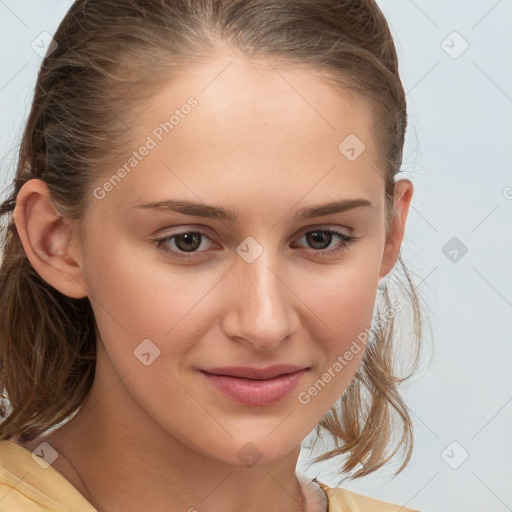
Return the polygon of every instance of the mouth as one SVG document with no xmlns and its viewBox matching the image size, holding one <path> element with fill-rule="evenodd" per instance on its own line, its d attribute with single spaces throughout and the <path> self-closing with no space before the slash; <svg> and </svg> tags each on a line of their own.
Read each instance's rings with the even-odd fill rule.
<svg viewBox="0 0 512 512">
<path fill-rule="evenodd" d="M 309 371 L 309 367 L 295 367 L 281 365 L 264 369 L 259 369 L 244 367 L 215 369 L 216 373 L 211 370 L 200 370 L 216 391 L 220 392 L 223 396 L 241 405 L 253 407 L 261 407 L 273 405 L 287 397 L 296 387 L 303 375 Z"/>
<path fill-rule="evenodd" d="M 206 369 L 200 371 L 213 375 L 241 378 L 255 380 L 266 380 L 285 375 L 289 375 L 299 371 L 309 369 L 309 367 L 286 364 L 280 364 L 265 368 L 243 367 L 226 367 Z"/>
</svg>

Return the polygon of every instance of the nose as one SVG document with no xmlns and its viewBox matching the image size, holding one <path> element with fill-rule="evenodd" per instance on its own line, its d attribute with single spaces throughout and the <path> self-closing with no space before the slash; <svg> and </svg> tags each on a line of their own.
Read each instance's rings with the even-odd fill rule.
<svg viewBox="0 0 512 512">
<path fill-rule="evenodd" d="M 235 266 L 230 273 L 229 281 L 226 285 L 229 291 L 227 295 L 222 323 L 224 332 L 228 337 L 241 343 L 245 343 L 260 351 L 270 351 L 276 348 L 295 331 L 298 325 L 298 320 L 296 312 L 293 306 L 294 299 L 289 276 L 285 275 L 282 265 L 277 262 L 277 258 L 272 256 L 269 251 L 265 251 L 250 263 L 237 255 Z"/>
</svg>

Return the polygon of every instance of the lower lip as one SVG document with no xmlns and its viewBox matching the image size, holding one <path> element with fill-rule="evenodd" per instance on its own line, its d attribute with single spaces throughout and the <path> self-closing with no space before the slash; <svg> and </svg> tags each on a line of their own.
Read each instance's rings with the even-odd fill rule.
<svg viewBox="0 0 512 512">
<path fill-rule="evenodd" d="M 284 398 L 296 388 L 301 376 L 308 370 L 304 369 L 293 373 L 279 376 L 272 379 L 260 380 L 254 380 L 227 376 L 215 375 L 202 372 L 215 387 L 225 395 L 238 403 L 249 406 L 268 406 L 276 403 Z"/>
</svg>

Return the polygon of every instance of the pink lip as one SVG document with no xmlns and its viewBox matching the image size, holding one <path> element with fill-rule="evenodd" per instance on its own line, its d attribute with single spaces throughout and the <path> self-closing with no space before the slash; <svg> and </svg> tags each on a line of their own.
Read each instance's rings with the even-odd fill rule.
<svg viewBox="0 0 512 512">
<path fill-rule="evenodd" d="M 207 379 L 222 393 L 240 404 L 251 406 L 269 406 L 281 400 L 295 389 L 301 376 L 309 369 L 288 365 L 277 365 L 264 369 L 259 369 L 244 367 L 219 368 L 201 371 Z"/>
</svg>

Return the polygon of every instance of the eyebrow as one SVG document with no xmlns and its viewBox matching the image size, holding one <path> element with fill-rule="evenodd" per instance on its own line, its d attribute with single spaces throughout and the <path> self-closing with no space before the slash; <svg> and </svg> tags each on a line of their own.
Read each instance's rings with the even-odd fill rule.
<svg viewBox="0 0 512 512">
<path fill-rule="evenodd" d="M 187 215 L 200 217 L 217 219 L 233 223 L 237 222 L 237 213 L 233 210 L 218 206 L 185 200 L 168 199 L 161 201 L 153 201 L 147 202 L 134 206 L 135 209 L 154 209 L 166 212 L 175 212 Z M 374 208 L 373 204 L 368 200 L 361 197 L 356 199 L 346 199 L 303 208 L 294 215 L 294 220 L 303 220 L 317 217 L 345 212 L 358 207 L 369 207 Z"/>
</svg>

